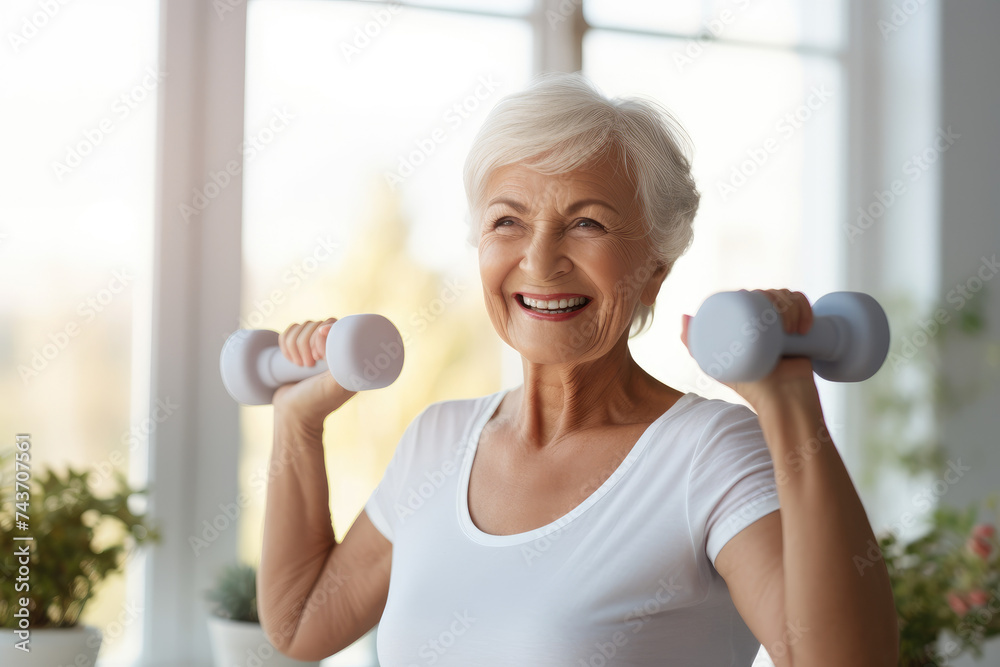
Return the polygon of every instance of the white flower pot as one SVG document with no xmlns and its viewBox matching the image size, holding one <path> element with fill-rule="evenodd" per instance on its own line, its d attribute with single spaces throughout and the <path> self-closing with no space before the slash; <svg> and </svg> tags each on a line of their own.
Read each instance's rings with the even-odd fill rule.
<svg viewBox="0 0 1000 667">
<path fill-rule="evenodd" d="M 262 628 L 258 623 L 233 621 L 209 615 L 208 622 L 215 667 L 318 667 L 319 662 L 305 662 L 294 660 L 280 653 L 268 640 Z"/>
<path fill-rule="evenodd" d="M 0 631 L 4 639 L 0 644 L 0 665 L 7 667 L 55 667 L 83 665 L 95 666 L 101 643 L 101 631 L 95 627 L 87 626 L 77 626 L 68 628 L 29 629 L 28 653 L 15 647 L 21 640 L 11 628 Z"/>
</svg>

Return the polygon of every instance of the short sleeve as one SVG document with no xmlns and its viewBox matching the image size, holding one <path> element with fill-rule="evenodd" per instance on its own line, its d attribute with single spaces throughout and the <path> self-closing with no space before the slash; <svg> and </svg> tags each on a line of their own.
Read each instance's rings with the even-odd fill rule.
<svg viewBox="0 0 1000 667">
<path fill-rule="evenodd" d="M 426 409 L 413 419 L 404 432 L 388 465 L 381 480 L 365 504 L 364 509 L 372 523 L 387 540 L 393 543 L 398 523 L 398 516 L 395 510 L 404 484 L 410 471 L 413 467 L 416 453 L 416 443 L 421 421 L 426 417 Z"/>
<path fill-rule="evenodd" d="M 404 432 L 380 482 L 365 504 L 365 510 L 372 524 L 392 543 L 401 526 L 413 513 L 411 505 L 414 492 L 429 479 L 435 479 L 452 474 L 458 469 L 457 462 L 465 451 L 470 420 L 481 403 L 475 399 L 441 401 L 431 404 L 415 417 Z"/>
<path fill-rule="evenodd" d="M 764 516 L 779 509 L 773 463 L 756 415 L 744 405 L 727 404 L 710 418 L 693 455 L 688 483 L 688 517 L 693 535 L 704 547 L 706 554 L 714 566 L 717 555 L 724 545 L 742 530 Z"/>
</svg>

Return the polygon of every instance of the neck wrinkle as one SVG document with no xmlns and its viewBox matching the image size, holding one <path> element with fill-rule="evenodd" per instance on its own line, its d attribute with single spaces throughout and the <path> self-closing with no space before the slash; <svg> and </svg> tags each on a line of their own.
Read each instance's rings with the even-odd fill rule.
<svg viewBox="0 0 1000 667">
<path fill-rule="evenodd" d="M 520 444 L 536 453 L 549 450 L 571 436 L 578 436 L 587 429 L 627 423 L 643 394 L 639 385 L 647 380 L 646 375 L 631 357 L 626 340 L 623 336 L 623 341 L 614 351 L 595 361 L 571 365 L 547 366 L 523 361 L 524 382 L 512 416 L 514 431 Z"/>
</svg>

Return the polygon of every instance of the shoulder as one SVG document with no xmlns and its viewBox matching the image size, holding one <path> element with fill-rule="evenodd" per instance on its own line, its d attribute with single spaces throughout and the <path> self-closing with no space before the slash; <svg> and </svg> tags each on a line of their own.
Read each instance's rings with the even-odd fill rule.
<svg viewBox="0 0 1000 667">
<path fill-rule="evenodd" d="M 473 398 L 451 399 L 431 403 L 412 419 L 397 449 L 397 455 L 413 459 L 434 461 L 458 455 L 467 445 L 476 428 L 490 416 L 490 406 L 496 403 L 503 391 L 488 395 Z"/>
<path fill-rule="evenodd" d="M 722 399 L 707 398 L 692 392 L 687 392 L 677 403 L 673 409 L 675 413 L 675 420 L 693 430 L 708 436 L 719 430 L 736 425 L 755 426 L 759 427 L 757 416 L 750 408 L 743 404 L 730 402 Z"/>
<path fill-rule="evenodd" d="M 699 466 L 701 461 L 712 460 L 722 451 L 728 452 L 728 457 L 739 459 L 739 452 L 747 453 L 758 450 L 768 451 L 757 415 L 746 405 L 719 399 L 710 399 L 690 392 L 684 398 L 675 420 L 675 426 L 689 445 L 692 465 Z"/>
<path fill-rule="evenodd" d="M 415 417 L 414 422 L 423 429 L 432 431 L 445 429 L 452 430 L 457 427 L 468 427 L 484 415 L 490 405 L 496 403 L 503 391 L 479 397 L 441 400 L 430 404 Z"/>
</svg>

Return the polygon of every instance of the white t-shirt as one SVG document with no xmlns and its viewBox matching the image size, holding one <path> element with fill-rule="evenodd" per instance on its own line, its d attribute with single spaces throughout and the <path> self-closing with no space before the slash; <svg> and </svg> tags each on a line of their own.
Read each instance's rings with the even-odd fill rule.
<svg viewBox="0 0 1000 667">
<path fill-rule="evenodd" d="M 378 658 L 383 667 L 437 666 L 598 667 L 602 665 L 750 666 L 760 646 L 734 607 L 725 583 L 713 566 L 720 548 L 742 529 L 779 507 L 772 462 L 755 414 L 747 407 L 687 393 L 649 426 L 614 473 L 578 507 L 554 522 L 523 534 L 497 536 L 481 532 L 471 520 L 467 504 L 469 475 L 481 432 L 505 394 L 506 390 L 480 398 L 438 402 L 427 407 L 407 428 L 380 483 L 364 507 L 373 524 L 393 545 L 389 593 L 377 635 Z"/>
</svg>

